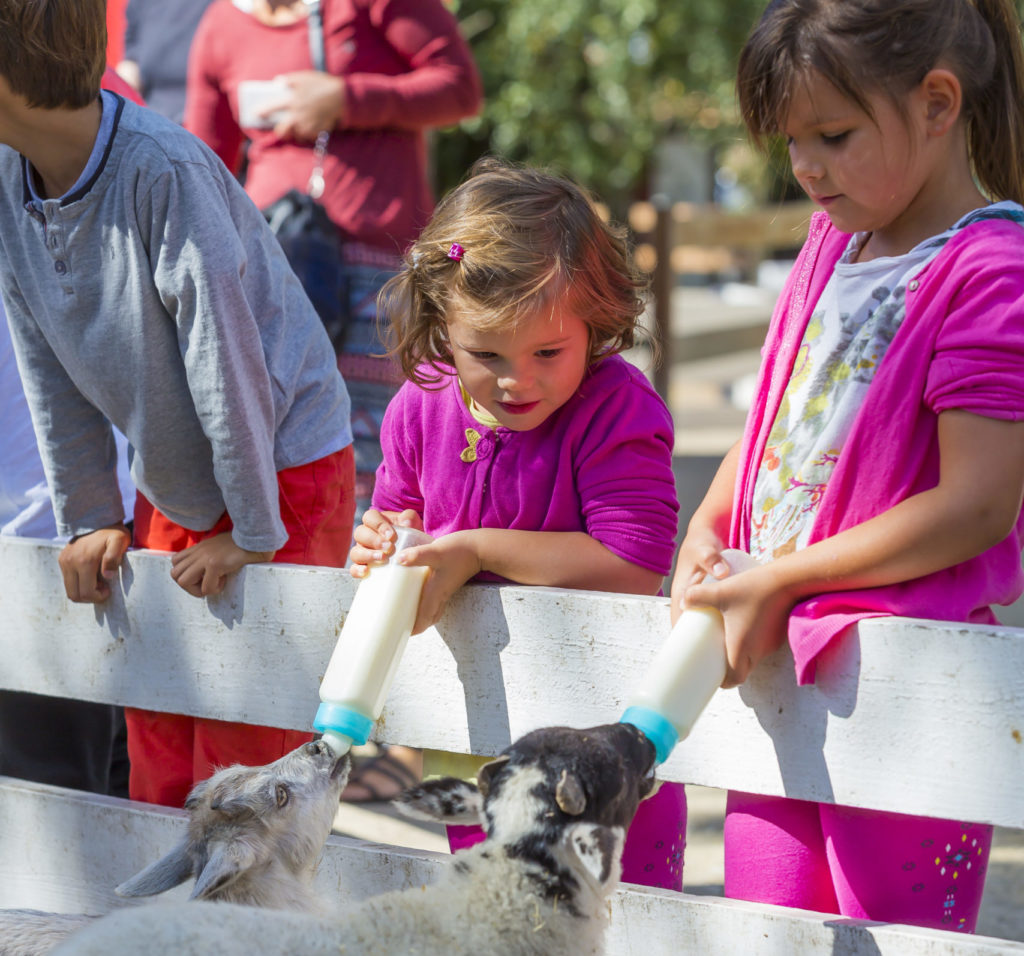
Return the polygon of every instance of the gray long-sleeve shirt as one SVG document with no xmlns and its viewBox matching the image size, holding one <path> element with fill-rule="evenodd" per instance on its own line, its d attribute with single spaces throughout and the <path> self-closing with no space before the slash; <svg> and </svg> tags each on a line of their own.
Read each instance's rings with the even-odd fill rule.
<svg viewBox="0 0 1024 956">
<path fill-rule="evenodd" d="M 113 111 L 112 135 L 100 150 L 93 174 L 61 199 L 32 200 L 29 164 L 13 150 L 0 145 L 0 285 L 62 535 L 82 534 L 122 519 L 109 419 L 126 435 L 133 449 L 131 472 L 137 487 L 168 517 L 189 529 L 207 530 L 226 509 L 233 519 L 235 543 L 248 550 L 276 550 L 287 538 L 279 513 L 276 473 L 344 448 L 352 442 L 349 399 L 325 331 L 262 216 L 222 163 L 198 139 L 153 112 L 105 93 L 104 109 Z"/>
</svg>

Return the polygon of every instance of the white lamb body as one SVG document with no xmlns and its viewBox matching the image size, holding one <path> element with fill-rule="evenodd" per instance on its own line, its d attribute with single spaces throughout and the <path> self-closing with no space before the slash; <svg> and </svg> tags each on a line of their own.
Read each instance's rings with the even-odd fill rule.
<svg viewBox="0 0 1024 956">
<path fill-rule="evenodd" d="M 381 894 L 356 907 L 339 906 L 337 914 L 325 919 L 224 904 L 162 904 L 139 911 L 121 911 L 101 921 L 77 939 L 73 937 L 58 953 L 99 954 L 106 956 L 143 952 L 148 956 L 194 953 L 215 953 L 219 956 L 250 956 L 254 953 L 275 953 L 308 956 L 316 954 L 378 956 L 405 954 L 500 953 L 504 956 L 530 956 L 602 954 L 607 905 L 605 887 L 596 884 L 586 892 L 586 905 L 576 904 L 575 911 L 544 898 L 528 875 L 528 865 L 509 858 L 503 851 L 480 845 L 458 855 L 466 870 L 460 873 L 451 868 L 444 879 L 425 888 Z M 580 839 L 587 840 L 593 825 L 579 824 Z"/>
<path fill-rule="evenodd" d="M 80 914 L 63 914 L 23 909 L 0 911 L 0 956 L 42 956 L 50 952 L 70 934 L 91 924 L 97 917 Z"/>
<path fill-rule="evenodd" d="M 505 956 L 595 956 L 602 953 L 609 895 L 618 883 L 623 836 L 639 802 L 652 788 L 653 748 L 632 726 L 612 725 L 582 731 L 551 727 L 526 736 L 480 772 L 480 790 L 456 780 L 431 781 L 402 797 L 407 812 L 460 823 L 486 819 L 488 840 L 456 855 L 443 878 L 433 885 L 384 894 L 357 905 L 339 903 L 328 918 L 219 904 L 163 904 L 112 914 L 69 938 L 56 953 L 101 956 L 182 956 L 211 953 L 221 956 L 251 956 L 255 953 L 362 956 L 494 954 Z"/>
</svg>

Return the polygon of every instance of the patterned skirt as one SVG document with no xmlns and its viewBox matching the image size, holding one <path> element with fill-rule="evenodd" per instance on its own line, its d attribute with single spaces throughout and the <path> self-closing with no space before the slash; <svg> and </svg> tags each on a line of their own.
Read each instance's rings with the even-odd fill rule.
<svg viewBox="0 0 1024 956">
<path fill-rule="evenodd" d="M 383 285 L 401 269 L 401 258 L 382 250 L 357 243 L 346 243 L 343 255 L 343 268 L 346 274 L 349 300 L 349 321 L 343 347 L 338 356 L 338 366 L 346 383 L 352 405 L 351 415 L 356 469 L 356 525 L 371 502 L 376 471 L 381 461 L 380 432 L 384 411 L 402 383 L 401 370 L 397 363 L 386 357 L 383 341 L 385 328 L 384 316 L 378 324 L 377 297 Z"/>
</svg>

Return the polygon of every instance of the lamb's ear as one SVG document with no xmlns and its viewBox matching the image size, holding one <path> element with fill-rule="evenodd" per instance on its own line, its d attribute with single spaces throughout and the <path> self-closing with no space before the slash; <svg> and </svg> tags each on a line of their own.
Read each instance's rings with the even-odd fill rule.
<svg viewBox="0 0 1024 956">
<path fill-rule="evenodd" d="M 486 798 L 490 792 L 491 779 L 495 772 L 509 762 L 510 758 L 508 754 L 503 754 L 479 767 L 477 773 L 477 784 L 482 795 Z"/>
<path fill-rule="evenodd" d="M 556 787 L 555 799 L 558 806 L 563 812 L 571 816 L 579 816 L 586 809 L 586 796 L 579 779 L 577 775 L 571 774 L 564 768 Z"/>
<path fill-rule="evenodd" d="M 599 893 L 607 894 L 618 884 L 621 874 L 621 857 L 625 836 L 623 828 L 587 823 L 580 823 L 566 827 L 560 842 L 557 854 L 566 866 L 592 884 Z"/>
<path fill-rule="evenodd" d="M 181 884 L 193 875 L 192 862 L 188 853 L 188 841 L 184 840 L 167 854 L 115 888 L 115 893 L 122 897 L 144 897 L 158 894 Z"/>
<path fill-rule="evenodd" d="M 204 797 L 210 786 L 210 777 L 195 784 L 185 800 L 184 809 L 191 811 L 196 808 Z"/>
<path fill-rule="evenodd" d="M 457 778 L 446 777 L 427 781 L 400 794 L 392 803 L 400 812 L 409 817 L 453 824 L 465 824 L 484 823 L 483 796 L 475 785 Z"/>
<path fill-rule="evenodd" d="M 198 875 L 190 897 L 191 901 L 207 899 L 233 882 L 255 864 L 255 855 L 250 847 L 240 843 L 229 844 L 217 843 L 212 846 L 210 856 L 202 870 Z"/>
</svg>

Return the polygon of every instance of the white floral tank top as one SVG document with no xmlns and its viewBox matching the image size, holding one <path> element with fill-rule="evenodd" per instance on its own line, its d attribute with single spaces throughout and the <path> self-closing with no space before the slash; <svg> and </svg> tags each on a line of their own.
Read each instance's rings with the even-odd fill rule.
<svg viewBox="0 0 1024 956">
<path fill-rule="evenodd" d="M 958 230 L 976 221 L 994 218 L 1020 218 L 1021 206 L 1003 201 L 971 212 L 942 234 L 929 238 L 904 255 L 861 262 L 852 261 L 870 234 L 855 233 L 834 269 L 809 322 L 758 471 L 752 511 L 751 553 L 762 561 L 806 547 L 822 497 L 867 390 L 905 316 L 906 286 Z"/>
</svg>

